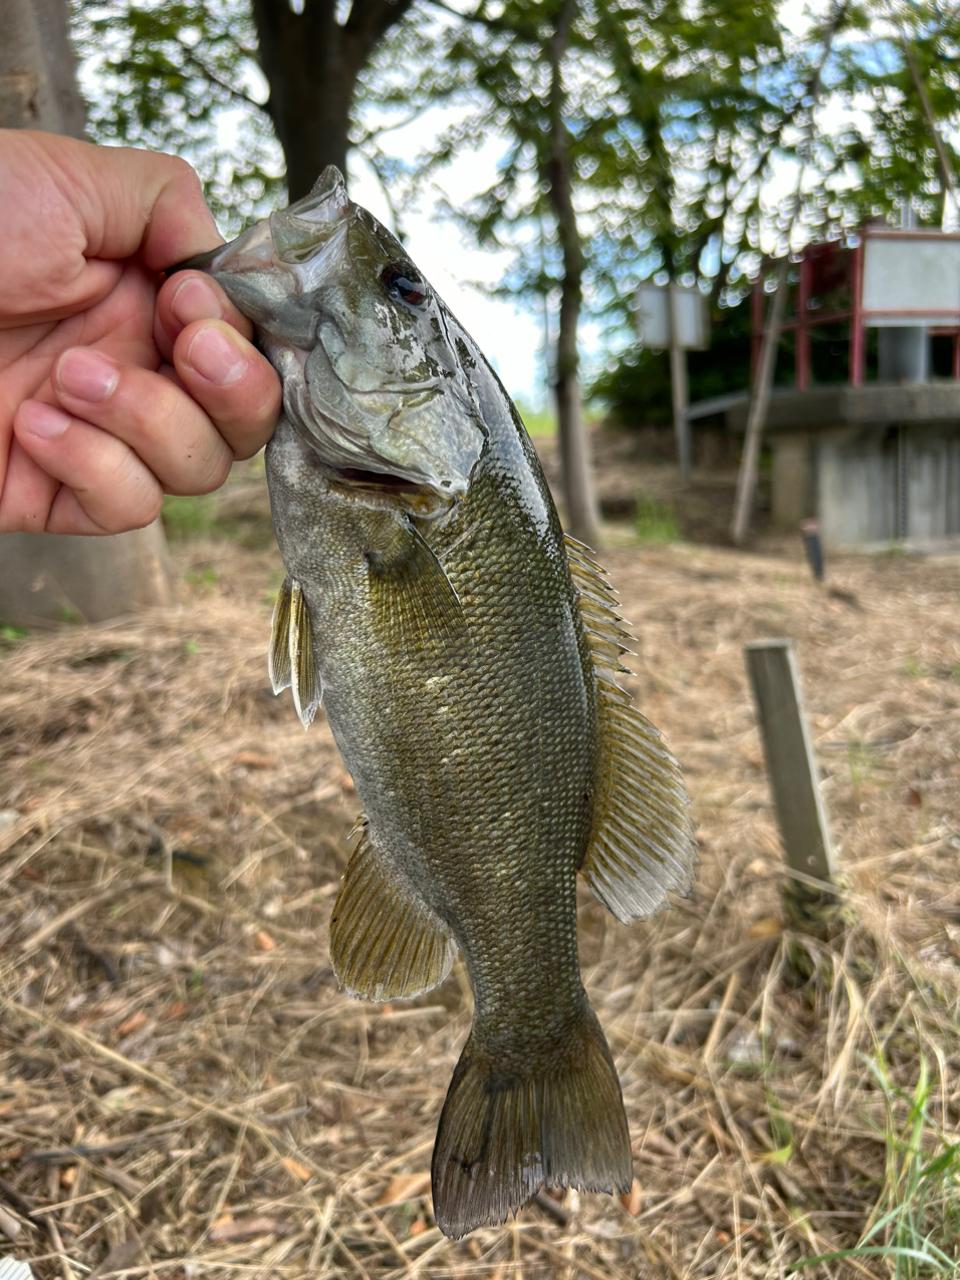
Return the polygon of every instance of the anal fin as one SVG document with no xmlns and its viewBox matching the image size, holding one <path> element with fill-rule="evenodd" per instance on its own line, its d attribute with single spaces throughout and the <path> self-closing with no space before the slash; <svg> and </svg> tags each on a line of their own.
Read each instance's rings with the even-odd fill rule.
<svg viewBox="0 0 960 1280">
<path fill-rule="evenodd" d="M 360 839 L 348 864 L 331 919 L 330 932 L 331 961 L 338 981 L 354 995 L 376 1000 L 410 997 L 438 985 L 451 969 L 458 947 L 445 925 L 423 904 L 416 901 L 400 874 L 392 869 L 371 842 L 364 824 L 360 825 Z"/>
<path fill-rule="evenodd" d="M 597 678 L 598 726 L 600 746 L 593 826 L 581 871 L 597 898 L 623 923 L 652 915 L 664 905 L 668 892 L 687 893 L 697 861 L 689 813 L 689 802 L 678 765 L 653 724 L 632 706 L 629 695 L 615 683 L 622 654 L 629 653 L 614 594 L 583 545 L 567 537 L 565 543 L 574 585 L 580 596 L 581 614 Z"/>
</svg>

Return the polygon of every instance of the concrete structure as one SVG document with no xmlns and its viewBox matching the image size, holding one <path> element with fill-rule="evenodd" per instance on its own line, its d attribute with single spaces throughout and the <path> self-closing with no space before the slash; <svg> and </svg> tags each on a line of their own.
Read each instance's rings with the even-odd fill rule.
<svg viewBox="0 0 960 1280">
<path fill-rule="evenodd" d="M 960 234 L 871 224 L 861 229 L 854 243 L 825 242 L 808 246 L 793 266 L 780 333 L 793 339 L 795 390 L 773 392 L 762 435 L 773 454 L 772 513 L 774 525 L 795 531 L 801 520 L 816 518 L 824 543 L 835 546 L 896 541 L 922 541 L 960 536 Z M 749 392 L 691 406 L 687 416 L 693 427 L 712 425 L 736 436 L 745 432 L 750 405 Z M 815 386 L 812 339 L 818 333 L 821 353 L 829 348 L 829 335 L 845 332 L 848 385 L 834 384 L 835 368 L 820 372 L 831 384 Z M 752 349 L 754 382 L 770 298 L 768 262 L 755 281 L 752 297 Z M 951 379 L 931 382 L 931 338 L 952 341 Z M 867 333 L 877 329 L 876 381 L 867 381 Z"/>
<path fill-rule="evenodd" d="M 773 391 L 764 439 L 773 452 L 772 521 L 777 528 L 795 531 L 803 518 L 817 518 L 825 544 L 833 546 L 960 536 L 960 382 L 815 387 L 805 391 Z M 695 429 L 710 429 L 743 435 L 750 404 L 746 392 L 692 405 L 688 414 Z"/>
</svg>

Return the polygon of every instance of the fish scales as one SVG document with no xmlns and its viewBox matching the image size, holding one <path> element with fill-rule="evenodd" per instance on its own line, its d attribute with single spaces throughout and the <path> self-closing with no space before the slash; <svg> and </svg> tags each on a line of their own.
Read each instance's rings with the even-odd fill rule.
<svg viewBox="0 0 960 1280">
<path fill-rule="evenodd" d="M 283 377 L 285 412 L 265 455 L 273 520 L 288 577 L 275 612 L 270 664 L 275 690 L 290 684 L 305 726 L 321 701 L 364 808 L 356 844 L 331 918 L 331 957 L 337 977 L 357 995 L 382 999 L 413 995 L 438 983 L 461 951 L 474 994 L 474 1019 L 441 1114 L 432 1165 L 437 1224 L 453 1238 L 514 1212 L 545 1183 L 624 1192 L 633 1180 L 629 1136 L 614 1064 L 579 977 L 575 879 L 581 870 L 597 895 L 622 921 L 646 915 L 689 886 L 695 859 L 680 772 L 653 729 L 615 682 L 626 640 L 609 589 L 583 548 L 565 541 L 539 463 L 512 404 L 485 359 L 386 230 L 348 200 L 339 175 L 328 169 L 308 197 L 193 265 L 210 270 L 256 325 L 259 341 Z"/>
</svg>

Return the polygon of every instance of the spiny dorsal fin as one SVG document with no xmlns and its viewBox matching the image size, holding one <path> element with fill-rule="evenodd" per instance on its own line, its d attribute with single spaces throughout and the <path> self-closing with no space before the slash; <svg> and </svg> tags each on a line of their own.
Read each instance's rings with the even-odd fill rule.
<svg viewBox="0 0 960 1280">
<path fill-rule="evenodd" d="M 403 878 L 385 860 L 369 839 L 364 819 L 359 820 L 360 840 L 349 862 L 331 919 L 330 932 L 331 963 L 339 982 L 353 994 L 378 1001 L 412 996 L 436 986 L 450 972 L 458 946 L 442 923 L 426 905 L 415 900 Z"/>
<path fill-rule="evenodd" d="M 583 545 L 565 535 L 567 555 L 597 679 L 598 724 L 600 748 L 592 832 L 581 871 L 596 896 L 623 923 L 648 916 L 663 906 L 668 892 L 687 893 L 697 860 L 689 815 L 689 802 L 676 760 L 666 748 L 656 727 L 632 706 L 629 695 L 615 683 L 630 638 L 621 625 L 614 593 Z"/>
<path fill-rule="evenodd" d="M 322 698 L 322 683 L 316 667 L 309 610 L 299 584 L 287 577 L 279 593 L 273 615 L 268 663 L 268 670 L 274 694 L 278 694 L 286 687 L 291 687 L 297 713 L 305 729 L 313 720 Z"/>
</svg>

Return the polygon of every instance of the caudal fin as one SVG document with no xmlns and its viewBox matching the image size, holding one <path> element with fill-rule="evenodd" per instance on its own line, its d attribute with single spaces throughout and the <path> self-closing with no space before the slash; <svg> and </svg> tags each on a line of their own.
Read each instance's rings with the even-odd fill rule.
<svg viewBox="0 0 960 1280">
<path fill-rule="evenodd" d="M 530 1075 L 505 1069 L 493 1054 L 480 1053 L 471 1034 L 456 1067 L 440 1119 L 432 1166 L 434 1213 L 442 1233 L 455 1239 L 484 1224 L 499 1224 L 525 1204 L 542 1185 L 570 1185 L 586 1191 L 627 1191 L 632 1183 L 632 1155 L 619 1082 L 605 1038 L 592 1010 L 585 1004 L 584 1018 L 572 1043 L 565 1043 L 554 1064 L 531 1063 Z"/>
</svg>

